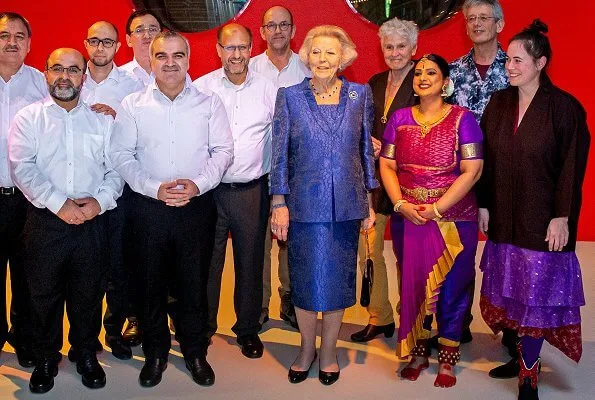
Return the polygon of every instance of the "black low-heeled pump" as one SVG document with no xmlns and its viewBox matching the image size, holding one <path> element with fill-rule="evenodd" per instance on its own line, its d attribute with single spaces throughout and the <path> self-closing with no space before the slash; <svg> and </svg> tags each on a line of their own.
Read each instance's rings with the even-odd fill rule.
<svg viewBox="0 0 595 400">
<path fill-rule="evenodd" d="M 303 371 L 298 371 L 294 370 L 290 367 L 289 371 L 288 372 L 288 379 L 290 383 L 295 384 L 300 383 L 306 380 L 309 374 L 309 371 L 317 357 L 317 356 L 316 352 L 312 360 L 308 369 L 309 370 Z"/>
<path fill-rule="evenodd" d="M 336 382 L 339 378 L 340 374 L 340 368 L 339 371 L 333 372 L 329 372 L 321 370 L 319 370 L 319 380 L 322 384 L 327 385 L 331 385 Z M 337 361 L 337 366 L 338 364 L 338 359 Z"/>
</svg>

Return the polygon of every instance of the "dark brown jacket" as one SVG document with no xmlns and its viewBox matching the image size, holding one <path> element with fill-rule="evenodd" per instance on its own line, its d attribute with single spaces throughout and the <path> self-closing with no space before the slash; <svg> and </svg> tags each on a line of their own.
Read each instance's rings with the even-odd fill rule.
<svg viewBox="0 0 595 400">
<path fill-rule="evenodd" d="M 574 251 L 576 243 L 577 227 L 582 196 L 582 185 L 585 173 L 590 140 L 584 109 L 574 97 L 554 86 L 546 75 L 526 112 L 515 135 L 515 129 L 518 111 L 518 87 L 511 87 L 494 93 L 483 115 L 481 126 L 484 133 L 485 162 L 482 176 L 477 191 L 479 207 L 488 209 L 490 213 L 488 232 L 489 239 L 498 243 L 509 243 L 519 247 L 540 251 L 548 251 L 548 244 L 545 239 L 550 219 L 557 217 L 568 217 L 569 241 L 563 251 Z"/>
<path fill-rule="evenodd" d="M 381 121 L 384 111 L 385 95 L 388 82 L 389 70 L 387 70 L 371 77 L 368 83 L 372 89 L 374 102 L 374 122 L 373 137 L 379 140 L 382 140 L 386 124 Z M 399 109 L 412 106 L 418 102 L 413 91 L 413 82 L 414 68 L 412 68 L 402 83 L 391 105 L 387 114 L 388 121 L 395 111 Z M 376 161 L 376 177 L 381 184 L 380 188 L 376 189 L 372 192 L 372 205 L 375 212 L 387 215 L 392 213 L 393 206 L 385 190 L 380 177 L 378 167 L 378 161 Z"/>
</svg>

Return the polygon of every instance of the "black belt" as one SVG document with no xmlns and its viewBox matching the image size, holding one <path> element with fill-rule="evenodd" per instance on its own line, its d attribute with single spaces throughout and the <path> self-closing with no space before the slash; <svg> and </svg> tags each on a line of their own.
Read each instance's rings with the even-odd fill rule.
<svg viewBox="0 0 595 400">
<path fill-rule="evenodd" d="M 227 183 L 221 182 L 220 185 L 231 188 L 244 188 L 256 185 L 257 184 L 268 179 L 269 174 L 266 174 L 258 178 L 248 182 L 237 182 Z"/>
<path fill-rule="evenodd" d="M 11 187 L 0 187 L 0 195 L 7 196 L 11 196 L 20 193 L 19 189 L 15 186 Z"/>
</svg>

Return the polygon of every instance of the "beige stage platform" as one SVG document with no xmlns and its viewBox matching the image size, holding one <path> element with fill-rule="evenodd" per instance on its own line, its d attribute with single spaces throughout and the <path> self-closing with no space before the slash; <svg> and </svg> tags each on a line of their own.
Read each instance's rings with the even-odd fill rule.
<svg viewBox="0 0 595 400">
<path fill-rule="evenodd" d="M 195 385 L 186 371 L 177 343 L 173 339 L 169 366 L 160 385 L 151 389 L 141 388 L 136 380 L 143 362 L 142 351 L 138 347 L 134 349 L 134 359 L 127 361 L 116 360 L 106 348 L 98 357 L 107 374 L 107 387 L 97 390 L 84 388 L 74 365 L 64 358 L 53 390 L 46 395 L 32 395 L 28 389 L 28 380 L 32 370 L 19 367 L 12 348 L 6 344 L 0 357 L 0 399 L 159 399 L 227 399 L 231 400 L 268 399 L 290 400 L 295 399 L 354 399 L 361 400 L 384 399 L 476 399 L 487 400 L 516 399 L 516 380 L 491 380 L 486 371 L 508 359 L 500 343 L 500 338 L 493 335 L 482 320 L 476 303 L 474 309 L 475 320 L 472 325 L 474 341 L 462 347 L 462 361 L 457 367 L 458 384 L 452 389 L 440 389 L 432 387 L 437 365 L 434 360 L 430 368 L 415 382 L 404 381 L 395 373 L 403 366 L 394 355 L 396 338 L 375 340 L 367 344 L 357 344 L 349 342 L 349 335 L 367 323 L 367 314 L 358 304 L 347 311 L 340 334 L 339 348 L 340 380 L 329 388 L 321 385 L 317 379 L 318 369 L 314 367 L 307 381 L 296 386 L 287 382 L 287 370 L 296 356 L 299 339 L 299 333 L 278 319 L 279 300 L 275 290 L 271 305 L 271 320 L 264 326 L 261 337 L 265 345 L 265 353 L 262 359 L 251 360 L 242 356 L 230 328 L 234 322 L 232 295 L 233 287 L 232 256 L 228 245 L 228 262 L 226 267 L 219 320 L 220 329 L 210 348 L 208 358 L 216 373 L 216 382 L 213 387 L 205 388 Z M 582 400 L 595 399 L 595 319 L 594 315 L 595 243 L 579 243 L 578 254 L 582 266 L 587 305 L 582 309 L 583 323 L 583 356 L 580 364 L 576 365 L 546 343 L 542 353 L 544 366 L 540 378 L 540 399 L 545 400 L 563 399 Z M 394 257 L 390 248 L 390 242 L 386 242 L 385 253 L 394 278 Z M 392 302 L 396 306 L 396 295 L 392 278 Z M 477 273 L 477 291 L 480 287 L 481 274 Z M 65 355 L 69 346 L 65 344 L 63 350 Z M 273 249 L 276 258 L 276 245 Z"/>
</svg>

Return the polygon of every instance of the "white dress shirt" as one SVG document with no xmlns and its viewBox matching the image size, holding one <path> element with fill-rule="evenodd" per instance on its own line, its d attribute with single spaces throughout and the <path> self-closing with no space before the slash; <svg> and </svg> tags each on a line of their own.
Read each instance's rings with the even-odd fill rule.
<svg viewBox="0 0 595 400">
<path fill-rule="evenodd" d="M 266 52 L 251 58 L 249 66 L 252 70 L 257 72 L 271 80 L 277 87 L 287 87 L 295 85 L 302 82 L 305 77 L 311 77 L 312 75 L 310 70 L 302 63 L 297 54 L 292 51 L 288 64 L 280 71 L 277 68 L 271 61 Z"/>
<path fill-rule="evenodd" d="M 234 143 L 234 156 L 233 163 L 226 172 L 222 179 L 223 183 L 240 183 L 252 181 L 270 172 L 271 164 L 271 151 L 272 127 L 277 89 L 267 78 L 249 69 L 246 79 L 241 85 L 235 85 L 226 77 L 223 67 L 199 78 L 194 83 L 197 87 L 210 90 L 218 94 L 224 104 L 230 124 Z"/>
<path fill-rule="evenodd" d="M 98 83 L 93 80 L 88 68 L 86 75 L 87 77 L 83 85 L 81 93 L 81 99 L 89 105 L 93 105 L 98 103 L 103 104 L 107 104 L 117 112 L 119 109 L 121 101 L 129 94 L 140 91 L 144 89 L 144 84 L 133 75 L 118 67 L 114 64 L 112 69 L 106 78 L 102 81 Z"/>
<path fill-rule="evenodd" d="M 73 199 L 92 197 L 97 200 L 101 208 L 101 213 L 116 207 L 116 199 L 122 194 L 123 180 L 111 167 L 106 153 L 113 121 L 112 117 L 96 113 L 85 103 L 81 101 L 69 113 L 48 96 L 45 100 L 29 105 L 17 113 L 11 127 L 9 147 L 13 178 L 16 184 L 34 206 L 41 208 L 47 208 L 54 213 L 58 212 L 68 198 Z"/>
<path fill-rule="evenodd" d="M 109 154 L 115 168 L 135 192 L 157 199 L 158 187 L 165 182 L 170 182 L 176 179 L 192 179 L 202 195 L 217 186 L 233 158 L 233 140 L 224 106 L 217 95 L 209 91 L 200 90 L 193 86 L 186 80 L 185 88 L 173 101 L 161 92 L 155 82 L 148 85 L 144 91 L 129 95 L 123 100 L 121 110 L 117 115 L 112 136 Z"/>
<path fill-rule="evenodd" d="M 12 121 L 17 112 L 26 106 L 31 104 L 44 98 L 49 94 L 45 77 L 41 72 L 36 69 L 26 65 L 22 65 L 18 72 L 14 75 L 6 82 L 0 76 L 0 187 L 12 187 L 14 184 L 10 172 L 10 165 L 8 147 L 8 141 L 9 129 Z"/>
<path fill-rule="evenodd" d="M 133 60 L 119 67 L 121 69 L 135 76 L 139 80 L 146 86 L 154 81 L 154 77 L 153 73 L 147 73 L 145 69 L 142 67 L 140 65 L 134 57 Z"/>
</svg>

